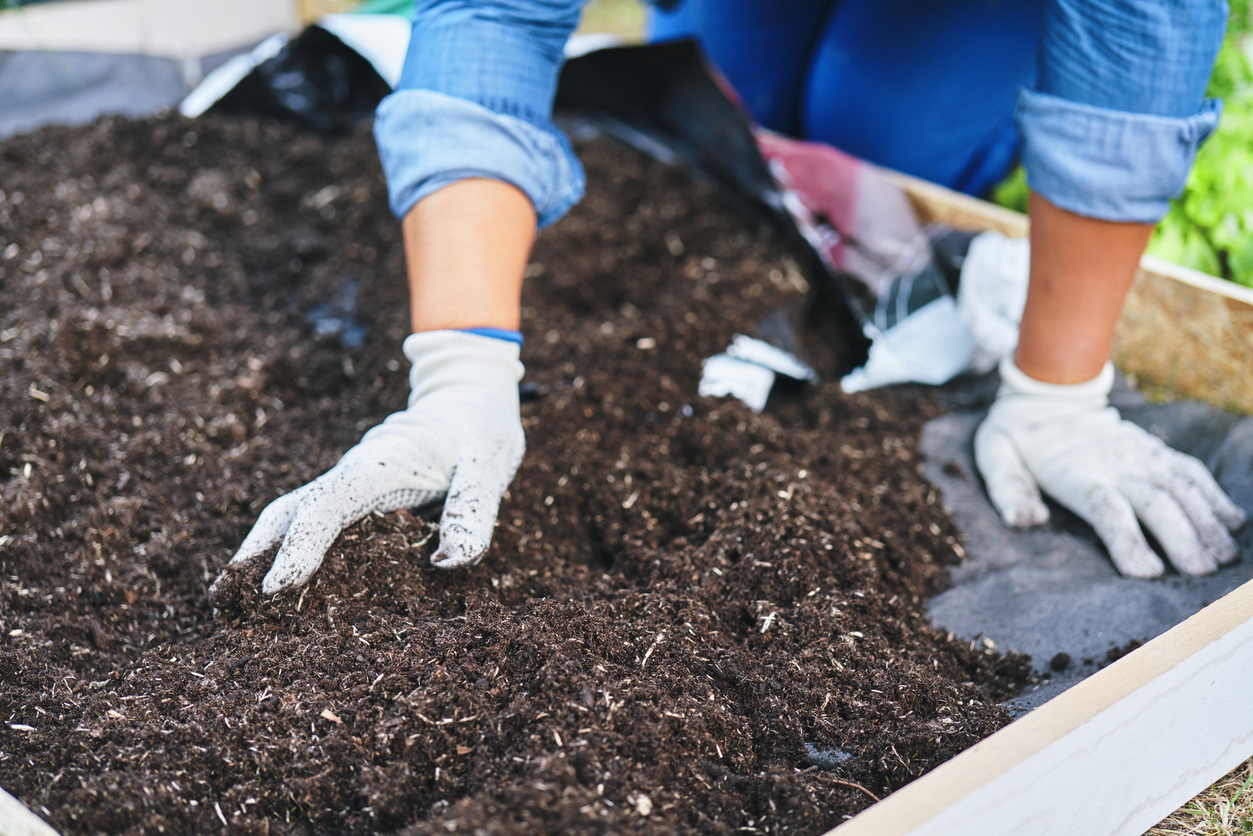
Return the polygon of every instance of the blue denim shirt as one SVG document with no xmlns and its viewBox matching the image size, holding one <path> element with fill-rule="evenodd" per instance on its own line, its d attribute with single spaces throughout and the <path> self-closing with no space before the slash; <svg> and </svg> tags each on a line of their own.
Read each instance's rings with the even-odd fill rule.
<svg viewBox="0 0 1253 836">
<path fill-rule="evenodd" d="M 1200 144 L 1217 126 L 1220 104 L 1204 100 L 1204 90 L 1225 29 L 1228 9 L 1224 0 L 1142 0 L 1100 3 L 1083 0 L 1045 0 L 1037 84 L 1019 94 L 1016 114 L 1030 186 L 1052 203 L 1082 215 L 1114 221 L 1155 222 L 1168 211 L 1169 201 L 1180 193 Z M 582 169 L 566 138 L 551 122 L 551 110 L 565 42 L 575 27 L 584 0 L 418 0 L 407 60 L 397 90 L 380 104 L 374 127 L 394 213 L 402 218 L 417 201 L 448 184 L 469 177 L 493 178 L 515 185 L 531 198 L 541 227 L 554 222 L 580 199 L 585 185 Z M 710 0 L 722 3 L 754 3 L 766 0 Z"/>
</svg>

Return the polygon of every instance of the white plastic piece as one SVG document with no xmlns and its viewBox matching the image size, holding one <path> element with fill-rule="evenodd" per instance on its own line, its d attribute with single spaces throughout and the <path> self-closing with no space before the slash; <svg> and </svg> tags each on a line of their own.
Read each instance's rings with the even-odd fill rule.
<svg viewBox="0 0 1253 836">
<path fill-rule="evenodd" d="M 815 371 L 792 354 L 769 343 L 743 335 L 735 335 L 726 353 L 730 357 L 759 365 L 796 380 L 815 382 L 819 379 Z"/>
<path fill-rule="evenodd" d="M 994 368 L 1001 358 L 1013 351 L 1017 344 L 1020 323 L 1027 295 L 1030 253 L 1028 240 L 1010 238 L 996 231 L 987 231 L 975 237 L 962 264 L 961 279 L 957 295 L 957 308 L 961 319 L 970 330 L 976 345 L 970 370 L 982 374 Z"/>
<path fill-rule="evenodd" d="M 570 36 L 564 48 L 564 55 L 566 59 L 575 58 L 599 50 L 623 45 L 626 41 L 620 36 L 609 33 L 578 33 Z"/>
<path fill-rule="evenodd" d="M 761 365 L 732 357 L 724 353 L 706 359 L 702 365 L 702 374 L 697 393 L 702 397 L 715 397 L 734 396 L 756 412 L 761 412 L 765 406 L 776 377 L 776 372 Z"/>
<path fill-rule="evenodd" d="M 841 387 L 845 392 L 852 393 L 900 383 L 914 382 L 935 385 L 942 384 L 968 369 L 976 350 L 976 343 L 969 329 L 958 314 L 956 302 L 949 296 L 943 296 L 917 310 L 891 328 L 874 336 L 866 364 L 841 379 Z"/>
<path fill-rule="evenodd" d="M 267 38 L 246 55 L 235 56 L 207 75 L 202 82 L 183 99 L 178 110 L 183 117 L 192 118 L 200 116 L 230 91 L 260 64 L 276 56 L 288 41 L 288 36 L 283 32 Z"/>
<path fill-rule="evenodd" d="M 794 355 L 761 340 L 736 334 L 726 352 L 707 359 L 702 363 L 702 376 L 698 389 L 699 396 L 706 397 L 735 396 L 756 412 L 763 411 L 778 373 L 799 381 L 817 382 L 818 378 L 816 372 Z"/>
</svg>

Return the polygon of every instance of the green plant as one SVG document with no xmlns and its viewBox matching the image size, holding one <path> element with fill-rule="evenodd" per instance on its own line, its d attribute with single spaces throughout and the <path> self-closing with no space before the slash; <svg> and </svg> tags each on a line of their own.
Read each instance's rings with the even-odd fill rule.
<svg viewBox="0 0 1253 836">
<path fill-rule="evenodd" d="M 1013 172 L 994 187 L 992 194 L 993 201 L 1000 205 L 1025 214 L 1028 210 L 1029 189 L 1024 168 L 1020 165 L 1015 168 Z"/>
</svg>

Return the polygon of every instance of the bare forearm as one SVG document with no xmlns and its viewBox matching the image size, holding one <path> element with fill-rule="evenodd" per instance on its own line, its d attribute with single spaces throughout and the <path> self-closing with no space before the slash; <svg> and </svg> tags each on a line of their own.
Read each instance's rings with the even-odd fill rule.
<svg viewBox="0 0 1253 836">
<path fill-rule="evenodd" d="M 403 227 L 411 294 L 411 321 L 414 332 L 453 328 L 491 327 L 517 330 L 520 324 L 520 298 L 523 273 L 535 235 L 536 215 L 528 198 L 518 189 L 502 181 L 470 178 L 440 189 L 417 203 L 404 218 Z"/>
<path fill-rule="evenodd" d="M 1109 359 L 1113 334 L 1123 303 L 1153 228 L 1152 224 L 1116 223 L 1084 217 L 1059 208 L 1033 192 L 1030 201 L 1031 231 L 1031 276 L 1015 362 L 1024 373 L 1039 381 L 1062 384 L 1080 383 L 1095 378 Z"/>
</svg>

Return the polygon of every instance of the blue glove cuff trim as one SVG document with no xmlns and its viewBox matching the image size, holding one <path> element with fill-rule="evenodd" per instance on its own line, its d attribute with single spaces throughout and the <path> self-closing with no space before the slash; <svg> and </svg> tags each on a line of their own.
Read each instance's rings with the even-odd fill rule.
<svg viewBox="0 0 1253 836">
<path fill-rule="evenodd" d="M 462 332 L 491 338 L 513 343 L 520 346 L 525 342 L 520 331 L 506 329 L 487 327 L 480 328 L 469 328 L 453 329 Z"/>
</svg>

